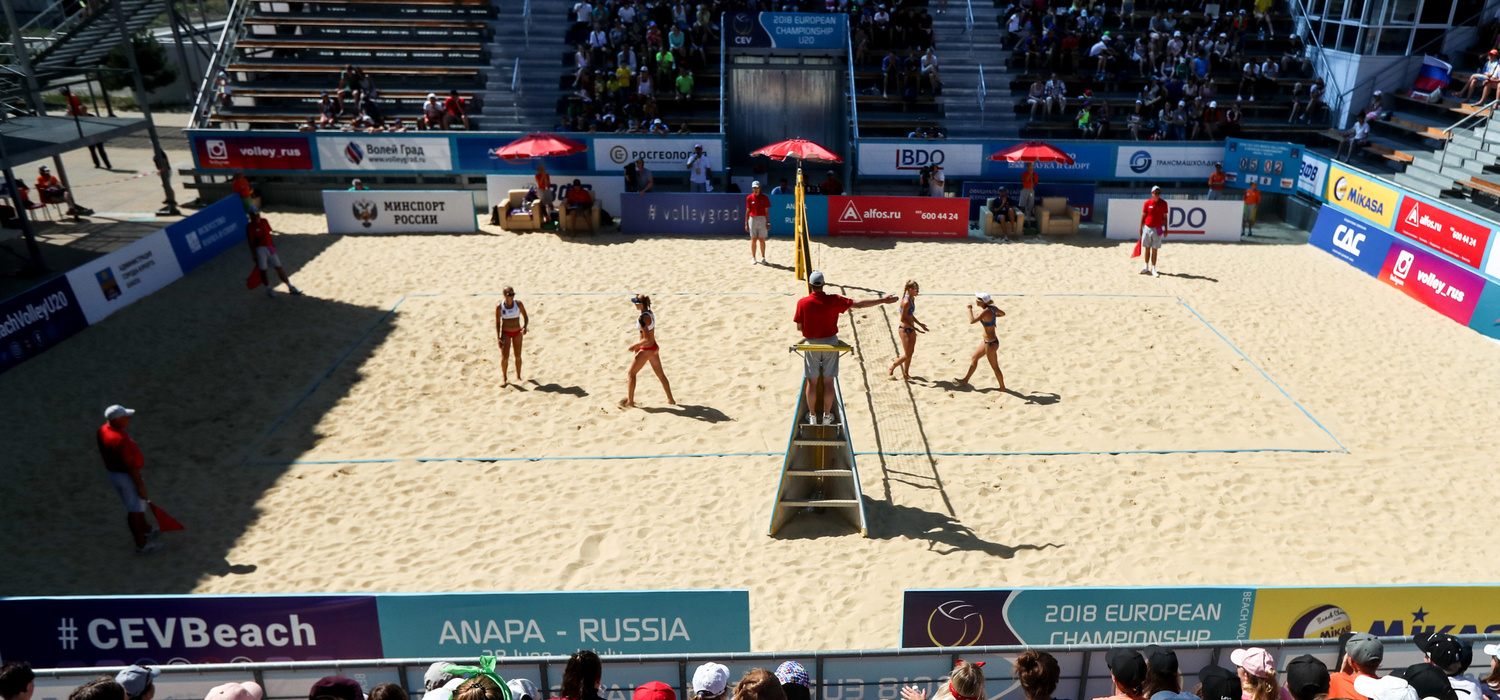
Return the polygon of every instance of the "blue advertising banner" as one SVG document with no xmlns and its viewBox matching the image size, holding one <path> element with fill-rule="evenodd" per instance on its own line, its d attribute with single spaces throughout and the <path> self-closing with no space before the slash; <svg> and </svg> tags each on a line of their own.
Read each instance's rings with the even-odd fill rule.
<svg viewBox="0 0 1500 700">
<path fill-rule="evenodd" d="M 6 300 L 0 302 L 0 373 L 50 348 L 86 328 L 88 323 L 66 276 L 59 276 Z"/>
<path fill-rule="evenodd" d="M 592 170 L 589 152 L 566 156 L 514 161 L 503 160 L 493 154 L 495 150 L 516 140 L 517 134 L 460 134 L 453 137 L 456 166 L 458 171 L 469 173 L 534 174 L 538 165 L 544 162 L 549 171 L 560 172 L 588 172 Z M 587 134 L 562 134 L 563 136 L 588 143 Z"/>
<path fill-rule="evenodd" d="M 838 50 L 844 48 L 848 40 L 847 17 L 839 13 L 769 12 L 729 12 L 723 20 L 727 32 L 726 39 L 729 46 L 740 48 L 785 48 Z"/>
<path fill-rule="evenodd" d="M 652 192 L 638 196 L 620 196 L 621 233 L 628 235 L 661 234 L 729 235 L 745 235 L 745 194 L 656 193 Z"/>
<path fill-rule="evenodd" d="M 380 631 L 386 657 L 428 657 L 459 658 L 486 655 L 507 656 L 572 653 L 581 648 L 591 648 L 602 654 L 694 653 L 750 651 L 748 590 L 707 591 L 566 592 L 379 595 Z"/>
<path fill-rule="evenodd" d="M 1488 337 L 1500 339 L 1500 285 L 1490 281 L 1486 281 L 1483 291 L 1470 319 L 1469 327 L 1474 330 Z"/>
<path fill-rule="evenodd" d="M 1103 180 L 1126 179 L 1115 177 L 1116 146 L 1106 143 L 1069 141 L 1053 143 L 1075 160 L 1073 166 L 1056 163 L 1039 163 L 1034 165 L 1041 184 L 1051 181 L 1080 181 L 1095 182 Z M 989 160 L 988 155 L 1020 143 L 1020 141 L 985 142 L 982 173 L 987 179 L 1019 181 L 1020 175 L 1025 169 L 1025 164 Z"/>
<path fill-rule="evenodd" d="M 1303 166 L 1302 155 L 1303 147 L 1293 144 L 1228 138 L 1226 142 L 1223 163 L 1228 182 L 1231 186 L 1246 189 L 1254 182 L 1262 192 L 1291 193 L 1296 191 L 1300 172 Z"/>
<path fill-rule="evenodd" d="M 1249 587 L 1189 587 L 1167 588 L 1100 587 L 1094 588 L 982 589 L 954 590 L 906 590 L 903 600 L 902 648 L 984 645 L 1061 644 L 1140 645 L 1158 643 L 1248 639 L 1256 589 Z"/>
<path fill-rule="evenodd" d="M 1309 238 L 1309 243 L 1328 252 L 1372 276 L 1378 276 L 1394 239 L 1392 235 L 1331 205 L 1322 205 L 1317 220 Z"/>
<path fill-rule="evenodd" d="M 1092 221 L 1092 211 L 1095 199 L 1096 186 L 1091 183 L 1037 183 L 1036 192 L 1037 199 L 1048 197 L 1066 197 L 1069 205 L 1080 210 L 1082 222 Z M 961 195 L 971 200 L 969 218 L 972 222 L 979 220 L 981 210 L 989 199 L 995 196 L 1000 188 L 1006 188 L 1013 202 L 1018 202 L 1021 186 L 1021 182 L 964 181 Z"/>
<path fill-rule="evenodd" d="M 244 244 L 246 240 L 247 217 L 241 198 L 236 195 L 231 195 L 166 228 L 165 231 L 184 274 L 207 262 L 229 248 Z"/>
<path fill-rule="evenodd" d="M 769 230 L 771 236 L 785 236 L 790 237 L 794 234 L 795 194 L 769 195 L 770 200 Z M 809 234 L 815 236 L 822 236 L 827 234 L 828 208 L 828 197 L 819 195 L 809 195 L 804 198 Z"/>
<path fill-rule="evenodd" d="M 133 664 L 210 663 L 240 661 L 278 661 L 377 658 L 383 653 L 375 598 L 371 596 L 133 596 L 86 598 L 0 598 L 0 659 L 25 659 L 36 667 L 119 666 Z"/>
</svg>

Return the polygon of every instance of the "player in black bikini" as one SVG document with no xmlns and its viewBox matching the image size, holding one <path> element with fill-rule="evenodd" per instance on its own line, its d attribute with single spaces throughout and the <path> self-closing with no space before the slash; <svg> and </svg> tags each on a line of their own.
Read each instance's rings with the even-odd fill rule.
<svg viewBox="0 0 1500 700">
<path fill-rule="evenodd" d="M 985 340 L 976 350 L 971 359 L 971 363 L 965 376 L 957 381 L 961 384 L 967 384 L 975 371 L 980 358 L 987 357 L 1002 391 L 1006 390 L 1003 374 L 998 363 L 997 352 L 999 344 L 995 327 L 997 318 L 1005 316 L 1004 312 L 994 305 L 989 293 L 976 293 L 976 299 L 981 308 L 980 314 L 975 315 L 973 302 L 967 307 L 971 324 L 978 322 L 983 326 Z"/>
</svg>

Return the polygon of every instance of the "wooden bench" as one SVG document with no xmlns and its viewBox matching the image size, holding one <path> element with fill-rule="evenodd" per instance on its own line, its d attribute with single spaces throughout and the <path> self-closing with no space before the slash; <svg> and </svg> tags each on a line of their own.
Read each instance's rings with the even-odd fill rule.
<svg viewBox="0 0 1500 700">
<path fill-rule="evenodd" d="M 1459 184 L 1466 186 L 1494 197 L 1500 200 L 1500 184 L 1470 176 L 1472 177 L 1467 181 L 1459 181 Z"/>
<path fill-rule="evenodd" d="M 326 73 L 334 81 L 345 63 L 231 63 L 226 70 L 235 73 Z M 474 76 L 479 74 L 481 67 L 473 66 L 395 65 L 377 65 L 361 64 L 364 71 L 374 75 L 451 75 Z"/>
<path fill-rule="evenodd" d="M 324 89 L 296 88 L 265 88 L 247 87 L 233 89 L 231 98 L 272 99 L 303 99 L 315 101 L 319 100 Z M 427 93 L 437 93 L 441 99 L 447 97 L 447 91 L 435 89 L 427 90 L 414 89 L 408 90 L 382 90 L 378 92 L 379 98 L 387 100 L 425 100 Z M 472 100 L 474 94 L 473 90 L 459 90 L 459 96 L 466 100 Z M 337 92 L 331 88 L 326 90 L 331 95 Z"/>
<path fill-rule="evenodd" d="M 467 7 L 488 7 L 490 4 L 489 0 L 299 0 L 305 4 L 312 5 L 322 4 L 345 5 L 398 6 L 444 6 Z M 273 4 L 264 0 L 260 0 L 259 4 L 266 5 Z"/>
<path fill-rule="evenodd" d="M 1452 138 L 1452 135 L 1441 130 L 1393 116 L 1387 119 L 1375 122 L 1411 135 L 1444 142 Z"/>
<path fill-rule="evenodd" d="M 479 42 L 446 42 L 441 44 L 430 42 L 407 42 L 362 40 L 356 43 L 349 40 L 267 39 L 246 37 L 236 41 L 236 48 L 252 50 L 261 49 L 308 49 L 346 51 L 368 51 L 449 52 L 453 51 L 480 52 L 484 46 Z"/>
<path fill-rule="evenodd" d="M 1365 153 L 1379 157 L 1389 161 L 1405 164 L 1409 164 L 1414 160 L 1413 156 L 1405 152 L 1393 149 L 1380 144 L 1372 143 L 1362 149 Z"/>
<path fill-rule="evenodd" d="M 427 19 L 418 18 L 406 19 L 378 19 L 362 18 L 355 20 L 345 17 L 331 18 L 313 18 L 294 15 L 281 15 L 279 16 L 262 16 L 246 18 L 245 24 L 252 26 L 285 26 L 290 25 L 314 27 L 337 27 L 341 28 L 362 26 L 406 28 L 470 29 L 481 30 L 487 26 L 483 21 L 473 20 Z"/>
</svg>

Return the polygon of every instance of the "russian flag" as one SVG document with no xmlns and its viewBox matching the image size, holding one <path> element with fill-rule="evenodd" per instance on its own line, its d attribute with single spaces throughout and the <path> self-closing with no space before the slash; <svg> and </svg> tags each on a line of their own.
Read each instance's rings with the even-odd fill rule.
<svg viewBox="0 0 1500 700">
<path fill-rule="evenodd" d="M 1423 92 L 1429 92 L 1442 89 L 1450 83 L 1450 77 L 1451 65 L 1432 56 L 1424 56 L 1423 64 L 1412 89 Z"/>
</svg>

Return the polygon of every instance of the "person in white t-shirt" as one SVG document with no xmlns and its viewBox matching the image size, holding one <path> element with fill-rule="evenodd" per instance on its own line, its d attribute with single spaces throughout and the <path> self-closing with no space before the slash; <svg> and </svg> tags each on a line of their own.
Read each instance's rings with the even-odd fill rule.
<svg viewBox="0 0 1500 700">
<path fill-rule="evenodd" d="M 1103 78 L 1108 71 L 1108 65 L 1111 37 L 1106 36 L 1095 43 L 1089 50 L 1089 56 L 1096 59 L 1096 78 Z"/>
<path fill-rule="evenodd" d="M 1039 112 L 1045 109 L 1047 100 L 1043 81 L 1039 80 L 1033 82 L 1029 90 L 1027 101 L 1030 106 L 1031 114 L 1031 120 L 1035 121 L 1038 117 Z"/>
<path fill-rule="evenodd" d="M 1357 117 L 1352 130 L 1346 134 L 1347 138 L 1344 145 L 1350 148 L 1345 162 L 1351 162 L 1354 151 L 1369 144 L 1370 127 L 1368 125 L 1366 115 L 1360 113 Z M 1336 160 L 1339 155 L 1336 151 Z"/>
<path fill-rule="evenodd" d="M 1252 102 L 1254 99 L 1254 91 L 1259 77 L 1260 67 L 1252 60 L 1245 63 L 1242 68 L 1242 78 L 1239 85 L 1237 101 L 1245 101 L 1244 95 L 1248 93 Z"/>
<path fill-rule="evenodd" d="M 574 13 L 577 21 L 586 25 L 592 23 L 593 8 L 588 2 L 580 0 L 573 7 Z"/>
<path fill-rule="evenodd" d="M 695 144 L 694 153 L 689 156 L 686 167 L 690 175 L 690 192 L 699 193 L 712 191 L 710 180 L 711 170 L 711 162 L 709 156 L 705 153 L 701 144 Z"/>
<path fill-rule="evenodd" d="M 942 166 L 936 164 L 933 168 L 930 184 L 930 197 L 945 197 L 945 179 Z"/>
</svg>

